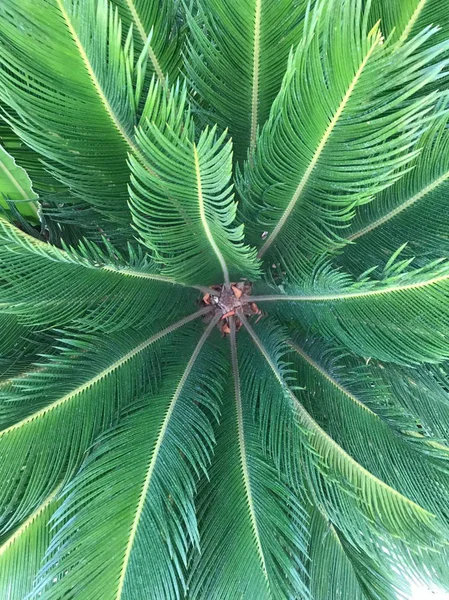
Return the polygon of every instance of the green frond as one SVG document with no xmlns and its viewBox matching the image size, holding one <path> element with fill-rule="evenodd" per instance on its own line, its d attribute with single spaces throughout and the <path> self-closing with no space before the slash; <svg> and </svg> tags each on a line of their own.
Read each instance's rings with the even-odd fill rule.
<svg viewBox="0 0 449 600">
<path fill-rule="evenodd" d="M 292 359 L 297 372 L 297 383 L 305 388 L 296 395 L 308 412 L 335 442 L 369 472 L 424 508 L 436 515 L 444 522 L 447 518 L 449 479 L 449 446 L 444 446 L 434 439 L 425 438 L 416 426 L 411 430 L 410 418 L 401 423 L 398 417 L 396 425 L 391 417 L 387 420 L 382 413 L 387 400 L 382 397 L 382 387 L 369 377 L 369 364 L 363 376 L 356 372 L 350 361 L 341 359 L 336 366 L 329 357 L 330 347 L 316 340 L 312 342 L 292 343 L 293 354 Z M 387 387 L 384 393 L 392 393 Z"/>
<path fill-rule="evenodd" d="M 300 432 L 301 446 L 297 449 L 301 455 L 302 471 L 314 497 L 314 502 L 323 506 L 333 520 L 337 518 L 345 533 L 357 537 L 364 529 L 378 535 L 386 533 L 425 547 L 436 545 L 439 539 L 443 543 L 444 535 L 439 528 L 441 525 L 433 514 L 378 478 L 360 464 L 333 439 L 325 431 L 301 403 L 300 399 L 287 384 L 275 359 L 269 353 L 247 320 L 244 318 L 243 324 L 250 334 L 257 349 L 265 358 L 272 372 L 271 386 L 279 388 L 278 397 L 280 402 L 287 403 L 294 415 Z"/>
<path fill-rule="evenodd" d="M 254 296 L 254 300 L 273 315 L 317 328 L 326 338 L 339 340 L 347 349 L 366 359 L 375 359 L 402 364 L 434 363 L 447 360 L 449 356 L 448 335 L 448 323 L 449 267 L 445 261 L 436 261 L 420 269 L 408 270 L 409 261 L 396 261 L 386 267 L 383 280 L 364 279 L 357 281 L 343 273 L 326 266 L 315 272 L 314 277 L 304 284 L 301 289 L 285 286 L 283 294 Z"/>
<path fill-rule="evenodd" d="M 13 201 L 24 216 L 33 219 L 37 219 L 37 207 L 34 201 L 37 197 L 32 188 L 32 184 L 27 174 L 22 168 L 18 166 L 14 158 L 0 144 L 0 205 L 8 210 L 8 201 Z"/>
<path fill-rule="evenodd" d="M 3 598 L 10 600 L 24 600 L 32 590 L 35 576 L 38 572 L 47 549 L 52 537 L 48 525 L 59 505 L 57 497 L 60 489 L 56 488 L 18 528 L 10 535 L 6 537 L 0 537 L 0 593 Z"/>
<path fill-rule="evenodd" d="M 360 0 L 318 2 L 314 11 L 309 14 L 301 43 L 291 56 L 281 91 L 275 101 L 270 117 L 262 131 L 254 157 L 246 164 L 238 186 L 242 201 L 242 217 L 247 225 L 249 241 L 259 247 L 259 257 L 276 264 L 296 278 L 303 271 L 308 271 L 310 259 L 343 245 L 342 232 L 353 216 L 355 207 L 371 200 L 373 195 L 394 183 L 416 154 L 413 146 L 425 128 L 428 114 L 437 98 L 432 94 L 412 100 L 417 91 L 438 77 L 446 63 L 443 59 L 432 65 L 443 53 L 443 46 L 422 50 L 423 43 L 432 37 L 433 30 L 429 29 L 400 48 L 384 43 L 378 26 L 368 31 Z"/>
<path fill-rule="evenodd" d="M 357 209 L 357 214 L 344 236 L 349 245 L 345 247 L 337 262 L 357 274 L 369 268 L 382 264 L 398 248 L 406 244 L 402 254 L 406 256 L 416 256 L 428 258 L 438 258 L 449 255 L 449 244 L 447 238 L 449 219 L 447 208 L 449 193 L 449 116 L 445 115 L 436 121 L 423 136 L 418 145 L 420 152 L 412 169 L 396 183 L 376 196 L 372 202 Z"/>
<path fill-rule="evenodd" d="M 76 322 L 88 330 L 116 330 L 131 326 L 137 327 L 158 319 L 162 313 L 167 316 L 178 314 L 184 307 L 178 303 L 182 289 L 184 302 L 188 297 L 193 307 L 199 291 L 184 289 L 173 281 L 158 275 L 153 266 L 144 256 L 134 256 L 135 268 L 131 247 L 127 259 L 123 258 L 112 247 L 108 256 L 93 244 L 81 243 L 77 251 L 67 248 L 63 250 L 40 241 L 25 234 L 4 220 L 0 220 L 0 275 L 3 280 L 0 297 L 3 312 L 16 315 L 22 323 L 30 325 L 50 325 L 56 327 Z"/>
<path fill-rule="evenodd" d="M 383 562 L 388 564 L 382 566 L 382 559 L 374 553 L 368 554 L 347 541 L 344 535 L 315 507 L 310 528 L 310 588 L 314 599 L 342 600 L 393 600 L 410 598 L 404 594 L 411 591 L 397 580 L 391 564 L 385 558 Z"/>
<path fill-rule="evenodd" d="M 151 105 L 160 105 L 168 120 L 162 127 L 152 122 L 152 115 L 147 113 L 147 124 L 137 131 L 138 152 L 146 159 L 144 165 L 135 157 L 131 158 L 132 177 L 131 198 L 130 204 L 135 226 L 147 246 L 153 251 L 154 259 L 161 264 L 163 274 L 191 284 L 212 284 L 218 281 L 230 282 L 230 278 L 245 276 L 253 278 L 259 273 L 254 251 L 243 244 L 243 226 L 234 225 L 237 207 L 234 197 L 232 181 L 232 142 L 225 142 L 225 134 L 218 136 L 215 128 L 202 130 L 196 142 L 194 125 L 189 113 L 184 121 L 178 118 L 185 111 L 186 99 L 185 88 L 175 88 L 168 98 L 163 89 L 155 85 L 150 95 L 154 95 Z"/>
<path fill-rule="evenodd" d="M 138 407 L 132 406 L 119 425 L 96 440 L 95 449 L 74 479 L 65 489 L 63 503 L 54 517 L 57 533 L 51 543 L 32 598 L 59 599 L 67 594 L 91 600 L 140 600 L 144 597 L 173 600 L 184 597 L 186 554 L 190 544 L 198 545 L 199 541 L 193 500 L 198 477 L 208 469 L 214 442 L 212 422 L 218 419 L 225 373 L 229 361 L 217 345 L 217 331 L 209 338 L 217 323 L 214 319 L 199 337 L 197 333 L 182 342 L 180 354 L 172 353 L 163 366 L 164 382 L 158 393 L 140 399 Z M 98 540 L 106 542 L 99 548 Z"/>
<path fill-rule="evenodd" d="M 1 476 L 3 484 L 0 493 L 0 532 L 6 531 L 22 522 L 62 480 L 67 481 L 78 468 L 95 438 L 116 423 L 120 414 L 144 393 L 156 390 L 160 380 L 160 365 L 164 363 L 163 353 L 169 341 L 176 348 L 177 339 L 181 348 L 185 337 L 169 336 L 204 314 L 204 309 L 158 331 L 156 327 L 104 337 L 90 335 L 65 337 L 59 341 L 59 355 L 53 355 L 43 369 L 36 369 L 17 379 L 5 393 L 15 421 L 0 432 Z M 26 484 L 33 480 L 32 487 Z"/>
<path fill-rule="evenodd" d="M 5 0 L 0 8 L 0 100 L 7 105 L 7 119 L 15 133 L 29 146 L 41 155 L 47 168 L 54 177 L 70 189 L 69 204 L 93 206 L 108 219 L 118 223 L 125 223 L 129 220 L 127 183 L 128 177 L 127 154 L 134 148 L 133 131 L 136 124 L 136 109 L 139 91 L 135 84 L 136 76 L 129 46 L 122 48 L 121 22 L 105 0 L 86 0 L 81 4 L 75 0 Z"/>
<path fill-rule="evenodd" d="M 117 6 L 121 19 L 126 27 L 133 27 L 133 34 L 136 48 L 140 51 L 145 47 L 148 54 L 148 63 L 149 69 L 158 79 L 161 85 L 165 85 L 168 76 L 168 81 L 174 81 L 179 75 L 181 63 L 181 54 L 184 38 L 183 32 L 179 22 L 179 11 L 180 5 L 179 0 L 112 0 L 112 4 Z"/>
<path fill-rule="evenodd" d="M 253 418 L 252 399 L 240 385 L 239 355 L 235 340 L 235 326 L 232 324 L 231 344 L 234 384 L 234 390 L 227 389 L 220 424 L 217 428 L 217 446 L 209 475 L 210 481 L 204 481 L 199 493 L 198 506 L 201 546 L 201 553 L 193 558 L 188 597 L 218 600 L 244 597 L 249 600 L 267 600 L 271 598 L 308 598 L 307 577 L 302 560 L 307 547 L 307 516 L 303 501 L 278 475 L 274 466 L 264 452 Z"/>
<path fill-rule="evenodd" d="M 449 20 L 448 13 L 443 3 L 438 0 L 401 0 L 397 2 L 389 0 L 370 0 L 371 12 L 371 19 L 373 23 L 380 19 L 381 23 L 381 28 L 385 36 L 391 35 L 402 43 L 416 35 L 426 27 L 430 25 L 439 27 L 440 29 L 435 38 L 435 42 L 445 42 L 447 39 L 447 28 L 449 25 Z"/>
<path fill-rule="evenodd" d="M 190 15 L 188 19 L 190 33 L 186 69 L 194 89 L 199 96 L 200 108 L 206 118 L 224 129 L 228 127 L 234 143 L 236 160 L 243 161 L 256 146 L 258 133 L 268 117 L 273 102 L 280 88 L 287 65 L 288 55 L 292 46 L 296 46 L 300 42 L 307 1 L 303 0 L 242 0 L 200 0 L 196 2 L 198 11 L 195 18 Z"/>
</svg>

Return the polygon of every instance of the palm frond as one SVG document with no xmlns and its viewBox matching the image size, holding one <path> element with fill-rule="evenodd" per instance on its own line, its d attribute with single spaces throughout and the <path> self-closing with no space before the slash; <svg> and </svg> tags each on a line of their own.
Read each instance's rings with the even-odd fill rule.
<svg viewBox="0 0 449 600">
<path fill-rule="evenodd" d="M 188 17 L 190 34 L 186 68 L 193 87 L 203 103 L 202 108 L 208 118 L 224 129 L 231 123 L 229 131 L 234 143 L 235 155 L 238 160 L 245 159 L 249 150 L 253 151 L 256 145 L 258 132 L 268 117 L 272 103 L 278 92 L 287 66 L 288 55 L 292 46 L 300 42 L 307 0 L 279 0 L 275 2 L 268 0 L 201 0 L 196 2 L 197 15 Z"/>
<path fill-rule="evenodd" d="M 231 351 L 233 367 L 234 389 L 226 394 L 220 424 L 217 430 L 217 446 L 210 473 L 211 482 L 205 481 L 200 491 L 198 503 L 201 543 L 201 554 L 193 559 L 189 598 L 208 598 L 215 600 L 242 597 L 253 600 L 295 597 L 308 598 L 307 579 L 302 557 L 307 547 L 307 515 L 303 500 L 284 482 L 277 477 L 275 467 L 264 454 L 257 428 L 254 424 L 251 405 L 254 400 L 248 396 L 240 382 L 239 358 L 235 337 L 235 325 L 231 324 Z"/>
<path fill-rule="evenodd" d="M 150 94 L 150 107 L 158 106 L 158 112 L 167 115 L 163 128 L 154 123 L 151 113 L 147 112 L 147 124 L 137 131 L 138 153 L 146 159 L 144 165 L 135 157 L 131 158 L 132 177 L 131 206 L 134 223 L 144 242 L 153 252 L 155 260 L 162 265 L 162 273 L 186 283 L 197 284 L 212 284 L 222 280 L 229 283 L 231 277 L 240 277 L 244 274 L 253 278 L 259 273 L 254 251 L 243 245 L 243 227 L 234 224 L 237 209 L 231 180 L 232 172 L 232 142 L 224 142 L 224 135 L 218 136 L 215 128 L 203 130 L 196 142 L 194 125 L 188 111 L 185 120 L 181 118 L 186 109 L 186 88 L 176 87 L 168 98 L 162 88 L 156 84 Z"/>
<path fill-rule="evenodd" d="M 0 9 L 0 100 L 7 105 L 6 117 L 13 130 L 25 143 L 42 156 L 50 173 L 71 190 L 71 203 L 92 206 L 116 223 L 125 223 L 129 220 L 127 184 L 128 178 L 127 154 L 135 146 L 133 138 L 139 89 L 134 82 L 142 77 L 134 71 L 129 47 L 121 47 L 121 22 L 105 0 L 88 0 L 81 4 L 75 0 L 38 0 L 5 0 Z"/>
<path fill-rule="evenodd" d="M 445 261 L 431 262 L 424 268 L 409 270 L 410 260 L 392 260 L 384 269 L 384 278 L 380 280 L 365 278 L 357 282 L 346 274 L 326 266 L 316 271 L 314 276 L 301 289 L 285 286 L 286 293 L 256 296 L 252 299 L 283 319 L 292 320 L 315 327 L 327 338 L 339 340 L 345 347 L 359 356 L 407 365 L 423 362 L 440 362 L 449 358 L 447 325 L 448 319 L 449 268 Z"/>
<path fill-rule="evenodd" d="M 278 388 L 278 401 L 287 403 L 295 416 L 297 426 L 301 433 L 301 447 L 297 449 L 301 454 L 303 472 L 317 503 L 323 506 L 333 520 L 337 518 L 346 533 L 357 537 L 364 528 L 381 534 L 386 533 L 419 544 L 429 544 L 430 539 L 436 544 L 441 531 L 435 515 L 417 504 L 375 476 L 361 465 L 330 437 L 306 409 L 285 381 L 274 357 L 270 355 L 258 336 L 245 317 L 241 317 L 245 327 L 250 334 L 258 351 L 262 354 L 272 370 L 272 386 Z M 276 426 L 275 418 L 272 425 Z"/>
<path fill-rule="evenodd" d="M 357 209 L 357 214 L 344 236 L 350 244 L 346 246 L 337 262 L 357 274 L 367 269 L 381 264 L 400 247 L 406 244 L 402 254 L 406 256 L 417 256 L 428 259 L 444 257 L 449 254 L 447 235 L 449 224 L 447 206 L 449 195 L 449 117 L 445 115 L 434 123 L 424 135 L 418 145 L 420 152 L 412 169 L 394 185 L 377 195 L 372 202 Z"/>
<path fill-rule="evenodd" d="M 0 532 L 7 531 L 25 519 L 61 481 L 70 477 L 78 468 L 95 437 L 115 424 L 121 412 L 144 393 L 156 390 L 161 376 L 159 366 L 168 336 L 204 314 L 203 309 L 158 331 L 156 327 L 112 335 L 105 339 L 100 336 L 65 337 L 59 341 L 60 355 L 53 355 L 42 370 L 37 369 L 14 381 L 14 385 L 4 392 L 14 414 L 14 423 L 0 432 L 0 452 L 3 458 L 0 467 L 3 484 L 0 494 Z M 171 343 L 176 345 L 176 339 L 171 338 Z M 34 480 L 32 487 L 26 483 Z"/>
<path fill-rule="evenodd" d="M 2 219 L 0 225 L 0 274 L 3 280 L 1 298 L 3 313 L 16 315 L 22 323 L 30 325 L 48 325 L 59 327 L 75 321 L 87 330 L 116 330 L 132 326 L 137 327 L 155 320 L 161 316 L 161 311 L 175 315 L 185 306 L 178 303 L 180 287 L 174 281 L 160 276 L 144 255 L 134 254 L 131 247 L 125 260 L 112 246 L 107 253 L 91 243 L 81 243 L 76 251 L 72 249 L 59 249 L 25 234 Z M 193 307 L 198 295 L 198 291 L 185 289 Z"/>
<path fill-rule="evenodd" d="M 246 165 L 238 186 L 242 201 L 242 215 L 247 224 L 249 240 L 259 247 L 259 255 L 276 264 L 296 278 L 301 271 L 308 271 L 310 261 L 316 256 L 342 245 L 341 233 L 354 215 L 354 208 L 371 200 L 373 195 L 394 183 L 402 170 L 415 156 L 414 145 L 426 126 L 428 113 L 437 97 L 431 94 L 412 100 L 413 94 L 437 78 L 446 63 L 445 59 L 433 64 L 443 51 L 443 46 L 422 50 L 423 43 L 433 35 L 431 28 L 399 48 L 384 42 L 378 26 L 367 31 L 367 15 L 362 13 L 361 0 L 317 3 L 315 10 L 309 14 L 302 41 L 291 57 L 281 91 L 276 99 L 253 158 Z M 335 28 L 336 21 L 343 25 Z"/>
<path fill-rule="evenodd" d="M 182 356 L 173 353 L 163 365 L 164 383 L 158 393 L 143 398 L 123 419 L 120 424 L 97 440 L 95 449 L 73 481 L 66 487 L 63 503 L 53 519 L 58 531 L 49 548 L 48 555 L 32 597 L 60 598 L 66 594 L 97 600 L 147 597 L 180 599 L 186 587 L 184 573 L 188 546 L 199 543 L 193 500 L 198 477 L 208 469 L 214 442 L 214 435 L 211 421 L 217 420 L 227 362 L 225 355 L 209 337 L 217 323 L 214 319 L 201 336 L 191 335 L 182 342 Z M 110 540 L 101 550 L 98 546 L 99 539 Z"/>
</svg>

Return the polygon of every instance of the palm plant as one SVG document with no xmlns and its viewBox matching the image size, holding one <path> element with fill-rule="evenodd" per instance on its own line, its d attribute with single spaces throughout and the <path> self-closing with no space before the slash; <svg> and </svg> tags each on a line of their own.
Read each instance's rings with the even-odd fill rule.
<svg viewBox="0 0 449 600">
<path fill-rule="evenodd" d="M 447 563 L 449 534 L 449 210 L 449 111 L 446 73 L 449 61 L 449 14 L 440 0 L 194 0 L 187 4 L 171 0 L 2 0 L 0 7 L 0 189 L 4 209 L 0 221 L 0 376 L 0 598 L 9 600 L 278 599 L 350 600 L 410 598 L 409 582 L 419 580 L 449 587 Z"/>
</svg>

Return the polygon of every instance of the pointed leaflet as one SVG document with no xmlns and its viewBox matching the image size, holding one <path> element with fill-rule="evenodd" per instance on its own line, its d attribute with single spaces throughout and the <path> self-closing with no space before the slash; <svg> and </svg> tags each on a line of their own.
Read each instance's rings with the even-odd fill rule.
<svg viewBox="0 0 449 600">
<path fill-rule="evenodd" d="M 449 226 L 449 212 L 447 208 L 449 196 L 449 116 L 444 114 L 424 135 L 418 146 L 421 152 L 414 164 L 414 168 L 407 173 L 396 183 L 376 196 L 372 202 L 358 209 L 356 217 L 344 236 L 351 244 L 346 246 L 338 262 L 346 268 L 358 274 L 373 266 L 382 265 L 391 254 L 404 244 L 408 244 L 401 255 L 437 258 L 449 255 L 449 243 L 447 239 L 447 233 Z"/>
<path fill-rule="evenodd" d="M 166 82 L 167 74 L 169 81 L 175 81 L 179 74 L 181 59 L 181 52 L 183 37 L 178 19 L 179 0 L 112 0 L 112 4 L 118 7 L 119 13 L 124 24 L 128 27 L 132 25 L 136 49 L 140 51 L 146 45 L 148 53 L 148 65 L 151 72 L 155 74 L 162 85 Z M 147 42 L 149 35 L 150 39 L 149 45 Z"/>
<path fill-rule="evenodd" d="M 369 201 L 374 194 L 392 184 L 399 176 L 398 170 L 414 157 L 412 146 L 421 131 L 423 120 L 436 98 L 431 95 L 410 102 L 414 93 L 439 75 L 444 63 L 429 66 L 442 52 L 442 47 L 421 52 L 420 45 L 432 35 L 430 31 L 395 51 L 395 60 L 390 59 L 394 48 L 384 44 L 380 30 L 376 27 L 368 34 L 360 0 L 331 1 L 317 4 L 316 10 L 309 15 L 302 41 L 291 58 L 282 89 L 273 106 L 270 118 L 263 129 L 254 159 L 246 165 L 238 187 L 242 198 L 243 218 L 247 224 L 249 240 L 260 247 L 259 256 L 281 264 L 284 270 L 295 275 L 304 270 L 309 271 L 310 258 L 344 244 L 339 235 L 352 217 L 354 207 Z"/>
<path fill-rule="evenodd" d="M 189 598 L 205 598 L 212 600 L 243 598 L 250 600 L 267 600 L 271 598 L 308 598 L 305 573 L 301 559 L 307 545 L 306 516 L 303 503 L 279 476 L 269 458 L 264 455 L 258 429 L 254 423 L 251 405 L 253 400 L 240 385 L 240 370 L 235 339 L 235 328 L 232 323 L 231 339 L 234 385 L 233 393 L 229 390 L 225 397 L 221 421 L 217 431 L 217 446 L 209 476 L 211 481 L 204 481 L 200 489 L 198 505 L 201 546 L 201 553 L 192 559 Z"/>
<path fill-rule="evenodd" d="M 204 314 L 204 310 L 192 314 L 165 328 L 145 328 L 108 336 L 80 335 L 60 340 L 60 349 L 41 370 L 36 369 L 15 381 L 8 391 L 10 404 L 15 412 L 15 422 L 0 433 L 0 464 L 2 487 L 0 494 L 0 532 L 8 531 L 28 516 L 62 479 L 70 477 L 77 468 L 95 437 L 113 425 L 121 412 L 144 393 L 156 389 L 160 378 L 159 364 L 168 336 Z M 176 343 L 171 336 L 170 343 Z"/>
<path fill-rule="evenodd" d="M 133 256 L 131 249 L 127 261 L 112 248 L 109 256 L 93 244 L 81 245 L 77 252 L 68 249 L 62 250 L 25 234 L 4 220 L 0 220 L 0 274 L 3 280 L 0 296 L 3 312 L 17 315 L 21 322 L 31 325 L 45 325 L 60 326 L 81 319 L 85 329 L 117 330 L 125 327 L 136 326 L 156 320 L 163 310 L 166 317 L 179 312 L 180 287 L 154 273 L 154 268 L 143 256 Z M 190 300 L 193 307 L 197 294 L 194 290 L 183 290 L 183 301 Z M 133 258 L 137 264 L 132 266 Z"/>
<path fill-rule="evenodd" d="M 232 181 L 232 142 L 224 142 L 224 135 L 217 136 L 215 128 L 204 130 L 196 140 L 194 123 L 186 107 L 186 95 L 185 88 L 176 87 L 168 96 L 164 88 L 154 84 L 149 94 L 151 110 L 146 112 L 147 124 L 139 129 L 136 136 L 140 154 L 145 160 L 144 166 L 135 156 L 131 158 L 132 177 L 131 198 L 130 205 L 135 226 L 147 246 L 153 251 L 154 259 L 162 265 L 162 273 L 185 283 L 194 284 L 215 284 L 222 281 L 229 283 L 231 277 L 257 277 L 258 269 L 254 251 L 243 245 L 243 226 L 234 225 L 236 210 Z M 167 116 L 163 127 L 155 125 L 153 115 L 156 110 Z"/>
<path fill-rule="evenodd" d="M 10 600 L 24 600 L 32 590 L 34 579 L 38 572 L 48 546 L 51 540 L 51 535 L 49 523 L 59 504 L 57 497 L 60 489 L 56 488 L 27 519 L 9 536 L 0 539 L 0 597 Z"/>
<path fill-rule="evenodd" d="M 196 19 L 189 15 L 190 38 L 186 68 L 193 86 L 204 103 L 205 111 L 213 123 L 218 123 L 223 128 L 228 127 L 234 142 L 236 159 L 243 160 L 249 151 L 255 148 L 258 132 L 268 117 L 272 102 L 279 90 L 286 68 L 289 50 L 301 39 L 303 21 L 307 4 L 305 0 L 201 0 L 197 2 L 199 9 Z"/>
<path fill-rule="evenodd" d="M 13 129 L 26 144 L 42 155 L 51 174 L 71 189 L 72 202 L 90 205 L 115 222 L 126 222 L 129 218 L 127 203 L 128 168 L 126 162 L 128 152 L 134 147 L 133 130 L 136 123 L 136 94 L 133 83 L 133 67 L 129 51 L 121 48 L 121 24 L 105 0 L 87 0 L 81 4 L 76 0 L 4 0 L 0 7 L 0 100 L 7 105 L 8 119 Z"/>
<path fill-rule="evenodd" d="M 20 167 L 16 163 L 13 157 L 0 145 L 0 203 L 3 207 L 8 208 L 8 200 L 17 203 L 18 210 L 26 217 L 37 218 L 37 211 L 36 204 L 32 201 L 37 198 L 33 190 L 31 182 L 26 172 Z"/>
<path fill-rule="evenodd" d="M 325 267 L 316 272 L 301 289 L 285 287 L 286 294 L 256 296 L 252 299 L 269 312 L 289 321 L 294 321 L 315 327 L 327 338 L 336 338 L 348 349 L 360 356 L 408 365 L 423 362 L 440 362 L 449 358 L 449 267 L 448 263 L 436 261 L 424 268 L 395 273 L 394 263 L 381 281 L 367 280 L 356 282 L 348 276 L 329 267 Z"/>
<path fill-rule="evenodd" d="M 170 355 L 163 366 L 163 385 L 155 395 L 146 396 L 124 416 L 120 424 L 97 440 L 95 450 L 65 491 L 63 503 L 54 520 L 60 528 L 52 542 L 33 597 L 39 598 L 42 591 L 48 600 L 71 594 L 91 600 L 140 600 L 144 597 L 172 600 L 182 597 L 185 588 L 184 575 L 186 553 L 190 544 L 198 545 L 198 535 L 193 501 L 197 479 L 207 468 L 211 457 L 214 439 L 211 421 L 218 418 L 225 373 L 228 361 L 210 335 L 219 339 L 215 319 L 208 327 L 178 340 L 177 352 Z"/>
</svg>

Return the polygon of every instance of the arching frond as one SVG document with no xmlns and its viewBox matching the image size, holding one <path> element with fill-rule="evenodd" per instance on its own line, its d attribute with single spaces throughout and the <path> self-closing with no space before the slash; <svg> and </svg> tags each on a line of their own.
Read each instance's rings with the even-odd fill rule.
<svg viewBox="0 0 449 600">
<path fill-rule="evenodd" d="M 449 255 L 449 247 L 446 234 L 449 224 L 447 206 L 449 195 L 449 139 L 448 116 L 445 115 L 434 123 L 422 138 L 418 146 L 421 152 L 412 169 L 394 185 L 377 195 L 372 202 L 357 209 L 356 217 L 344 236 L 351 244 L 346 246 L 338 262 L 357 274 L 367 269 L 381 264 L 400 247 L 406 244 L 402 255 L 437 258 Z"/>
<path fill-rule="evenodd" d="M 159 276 L 152 265 L 143 257 L 135 257 L 136 267 L 132 267 L 133 257 L 131 248 L 127 261 L 112 248 L 109 257 L 93 244 L 81 245 L 77 252 L 69 249 L 62 250 L 27 235 L 2 219 L 0 223 L 0 274 L 4 282 L 0 294 L 3 311 L 18 316 L 21 322 L 31 325 L 44 325 L 61 326 L 74 321 L 82 320 L 86 329 L 114 330 L 132 326 L 136 327 L 160 318 L 161 312 L 179 315 L 179 307 L 176 302 L 181 286 L 176 286 L 172 280 Z M 192 306 L 198 294 L 196 290 L 190 290 Z"/>
<path fill-rule="evenodd" d="M 382 396 L 382 387 L 370 381 L 368 365 L 364 376 L 357 380 L 357 373 L 349 360 L 340 359 L 338 376 L 333 373 L 333 365 L 329 357 L 329 346 L 315 340 L 315 343 L 292 343 L 293 354 L 292 359 L 297 371 L 297 382 L 304 386 L 304 390 L 298 392 L 297 396 L 309 413 L 338 444 L 342 448 L 371 473 L 423 507 L 440 517 L 443 523 L 448 518 L 449 458 L 449 446 L 445 446 L 434 440 L 425 438 L 416 426 L 412 430 L 405 414 L 401 425 L 398 414 L 395 428 L 393 418 L 388 419 L 382 413 L 383 405 L 386 401 Z"/>
<path fill-rule="evenodd" d="M 155 98 L 151 105 L 165 107 L 160 109 L 167 114 L 167 121 L 162 128 L 153 123 L 151 115 L 147 116 L 147 125 L 138 130 L 137 137 L 139 152 L 145 159 L 145 166 L 135 157 L 131 158 L 132 173 L 131 208 L 135 226 L 147 246 L 153 251 L 155 260 L 163 265 L 162 273 L 186 283 L 199 284 L 211 284 L 217 281 L 230 282 L 230 277 L 257 276 L 258 267 L 254 251 L 243 245 L 243 227 L 234 224 L 237 209 L 231 180 L 232 172 L 232 149 L 231 142 L 224 143 L 224 135 L 218 136 L 215 128 L 203 130 L 196 141 L 194 125 L 189 113 L 185 120 L 179 118 L 185 111 L 185 89 L 176 88 L 168 98 L 159 86 L 155 86 L 153 92 Z"/>
<path fill-rule="evenodd" d="M 182 355 L 173 354 L 163 366 L 164 382 L 158 394 L 144 397 L 116 427 L 97 440 L 95 450 L 64 493 L 64 500 L 54 519 L 58 531 L 52 542 L 32 598 L 39 598 L 43 594 L 50 600 L 69 594 L 94 600 L 140 599 L 145 596 L 173 600 L 181 598 L 186 587 L 184 574 L 187 550 L 190 544 L 198 545 L 199 541 L 193 502 L 197 478 L 208 469 L 214 441 L 212 422 L 218 418 L 224 375 L 227 365 L 226 358 L 209 337 L 217 322 L 213 320 L 203 334 L 183 341 Z M 110 541 L 98 548 L 99 539 Z"/>
<path fill-rule="evenodd" d="M 200 0 L 196 2 L 199 14 L 188 19 L 190 34 L 188 49 L 187 71 L 194 88 L 205 105 L 203 109 L 213 123 L 218 123 L 223 129 L 228 127 L 234 143 L 236 159 L 242 160 L 255 148 L 259 130 L 267 119 L 272 103 L 278 92 L 286 70 L 288 55 L 291 48 L 300 42 L 307 0 L 243 0 Z"/>
<path fill-rule="evenodd" d="M 99 336 L 80 336 L 60 340 L 61 351 L 41 370 L 35 370 L 14 381 L 14 385 L 4 392 L 14 414 L 14 422 L 0 432 L 1 476 L 3 484 L 0 494 L 0 531 L 4 532 L 19 524 L 40 504 L 63 479 L 71 475 L 79 466 L 95 437 L 116 423 L 120 413 L 145 391 L 150 392 L 156 389 L 160 378 L 159 361 L 169 335 L 201 316 L 205 311 L 199 311 L 165 328 L 148 330 L 130 331 L 104 339 Z M 21 488 L 20 497 L 15 493 Z M 25 485 L 32 480 L 34 485 Z"/>
<path fill-rule="evenodd" d="M 307 547 L 307 518 L 303 499 L 299 498 L 288 485 L 277 477 L 275 467 L 264 454 L 259 435 L 253 421 L 252 408 L 253 399 L 246 394 L 252 391 L 248 384 L 241 386 L 238 350 L 235 338 L 235 325 L 231 324 L 231 339 L 234 390 L 228 389 L 225 397 L 221 421 L 217 431 L 217 447 L 210 473 L 210 481 L 205 481 L 200 491 L 198 505 L 201 542 L 201 552 L 192 562 L 192 576 L 189 587 L 189 598 L 207 598 L 213 600 L 242 597 L 249 600 L 267 600 L 271 598 L 308 598 L 307 578 L 302 559 Z"/>
<path fill-rule="evenodd" d="M 355 207 L 369 201 L 374 194 L 391 185 L 400 176 L 399 171 L 416 155 L 412 147 L 425 127 L 427 113 L 437 96 L 430 95 L 411 101 L 415 93 L 437 77 L 446 63 L 442 60 L 429 67 L 443 52 L 442 46 L 423 50 L 421 45 L 432 36 L 433 30 L 428 30 L 399 49 L 384 43 L 378 25 L 368 32 L 360 0 L 317 3 L 317 9 L 309 15 L 302 41 L 291 57 L 282 88 L 273 106 L 270 118 L 263 129 L 254 159 L 247 164 L 239 184 L 243 217 L 246 222 L 250 241 L 259 247 L 259 255 L 296 277 L 302 271 L 309 271 L 310 259 L 343 244 L 341 234 L 352 218 Z M 336 21 L 345 25 L 335 28 Z"/>
<path fill-rule="evenodd" d="M 366 280 L 356 282 L 344 274 L 328 268 L 321 269 L 312 280 L 297 293 L 286 287 L 287 293 L 270 296 L 259 295 L 253 299 L 264 307 L 266 301 L 271 313 L 312 325 L 327 337 L 337 339 L 358 356 L 406 364 L 424 362 L 440 362 L 449 358 L 448 343 L 448 316 L 449 272 L 447 263 L 438 261 L 430 264 L 426 267 L 409 271 L 404 269 L 410 261 L 396 261 L 387 266 L 384 279 L 380 281 Z"/>
<path fill-rule="evenodd" d="M 44 158 L 47 167 L 55 177 L 71 190 L 72 203 L 93 206 L 114 222 L 127 222 L 129 218 L 127 203 L 127 185 L 128 179 L 127 154 L 134 147 L 133 130 L 136 123 L 136 108 L 139 90 L 134 87 L 135 76 L 129 46 L 123 50 L 121 43 L 121 23 L 105 0 L 88 0 L 81 5 L 75 0 L 5 0 L 0 8 L 0 98 L 7 106 L 7 117 L 14 131 L 23 141 Z"/>
<path fill-rule="evenodd" d="M 301 447 L 298 448 L 303 462 L 303 473 L 317 502 L 325 507 L 332 518 L 338 518 L 349 534 L 356 535 L 357 528 L 370 530 L 379 534 L 383 532 L 425 545 L 431 540 L 437 543 L 439 527 L 434 515 L 376 477 L 359 463 L 329 436 L 306 409 L 295 394 L 288 386 L 279 369 L 276 361 L 265 348 L 260 339 L 244 316 L 243 323 L 253 339 L 255 346 L 269 364 L 272 372 L 272 386 L 278 388 L 278 402 L 285 402 L 290 406 L 301 434 Z"/>
</svg>

